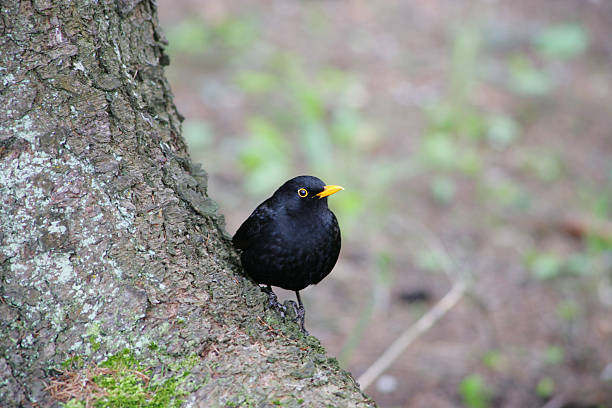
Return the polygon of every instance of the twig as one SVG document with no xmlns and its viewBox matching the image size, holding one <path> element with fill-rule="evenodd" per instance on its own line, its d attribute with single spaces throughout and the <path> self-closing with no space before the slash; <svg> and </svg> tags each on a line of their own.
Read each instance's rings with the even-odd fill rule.
<svg viewBox="0 0 612 408">
<path fill-rule="evenodd" d="M 366 390 L 380 375 L 392 365 L 406 348 L 417 338 L 428 330 L 450 310 L 454 307 L 467 291 L 469 281 L 471 277 L 465 273 L 458 273 L 459 269 L 442 242 L 431 230 L 424 225 L 420 226 L 421 235 L 432 251 L 438 255 L 442 270 L 453 283 L 452 287 L 443 298 L 411 326 L 406 329 L 358 379 L 362 391 Z"/>
<path fill-rule="evenodd" d="M 409 345 L 419 336 L 425 332 L 430 328 L 451 309 L 453 308 L 462 297 L 466 290 L 467 286 L 465 282 L 460 280 L 454 284 L 450 291 L 434 306 L 416 322 L 405 331 L 400 337 L 395 340 L 386 351 L 359 377 L 357 381 L 360 385 L 362 391 L 366 390 L 388 367 L 392 365 L 404 350 Z"/>
</svg>

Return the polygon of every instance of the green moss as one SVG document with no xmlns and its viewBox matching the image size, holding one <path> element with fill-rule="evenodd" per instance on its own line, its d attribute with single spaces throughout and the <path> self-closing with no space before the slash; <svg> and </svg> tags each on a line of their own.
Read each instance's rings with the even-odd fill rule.
<svg viewBox="0 0 612 408">
<path fill-rule="evenodd" d="M 100 324 L 99 322 L 94 322 L 93 324 L 88 327 L 86 334 L 88 335 L 88 339 L 91 345 L 91 348 L 93 352 L 95 352 L 99 350 L 101 346 L 101 344 L 99 340 L 99 337 L 101 333 Z"/>
<path fill-rule="evenodd" d="M 247 394 L 238 396 L 236 400 L 229 401 L 225 403 L 226 408 L 227 407 L 240 407 L 253 408 L 257 406 L 257 405 Z"/>
<path fill-rule="evenodd" d="M 178 407 L 183 403 L 182 398 L 188 393 L 180 387 L 190 373 L 189 370 L 199 362 L 198 355 L 192 354 L 168 368 L 176 375 L 163 379 L 156 379 L 152 374 L 150 369 L 146 367 L 139 361 L 131 350 L 127 348 L 111 356 L 97 366 L 98 370 L 94 369 L 95 375 L 91 380 L 105 391 L 105 395 L 94 399 L 93 404 L 96 408 L 119 407 L 157 408 L 172 407 Z M 82 357 L 72 357 L 62 364 L 67 369 L 80 369 L 84 366 Z M 64 407 L 75 408 L 84 406 L 80 400 L 73 399 L 65 403 Z"/>
<path fill-rule="evenodd" d="M 186 369 L 188 370 L 192 368 L 200 362 L 200 356 L 196 353 L 191 353 L 188 357 L 183 360 L 181 368 Z"/>
<path fill-rule="evenodd" d="M 131 369 L 137 370 L 141 368 L 138 363 L 132 351 L 126 348 L 121 351 L 111 356 L 106 360 L 99 364 L 100 367 L 114 369 L 114 370 Z"/>
<path fill-rule="evenodd" d="M 177 388 L 181 380 L 173 377 L 161 383 L 153 385 L 147 382 L 140 376 L 127 371 L 117 372 L 119 373 L 101 375 L 94 378 L 94 382 L 108 392 L 108 395 L 95 401 L 93 405 L 97 408 L 116 407 L 148 407 L 152 408 L 175 407 L 179 407 L 183 402 L 179 397 L 186 394 Z"/>
<path fill-rule="evenodd" d="M 283 319 L 276 311 L 268 310 L 264 317 L 264 321 L 273 329 L 282 333 L 286 337 L 296 339 L 304 336 L 303 335 L 299 326 L 295 320 L 295 316 L 292 312 L 288 312 L 287 316 Z M 290 310 L 290 306 L 286 309 Z"/>
<path fill-rule="evenodd" d="M 86 408 L 86 406 L 85 402 L 74 399 L 73 399 L 62 405 L 65 408 Z"/>
<path fill-rule="evenodd" d="M 316 353 L 324 356 L 326 355 L 326 351 L 325 349 L 317 338 L 313 336 L 307 336 L 306 341 L 307 345 Z"/>
<path fill-rule="evenodd" d="M 95 352 L 99 350 L 101 346 L 102 345 L 98 342 L 97 341 L 97 337 L 93 335 L 90 335 L 89 338 L 90 344 L 91 342 L 92 351 Z"/>
<path fill-rule="evenodd" d="M 65 370 L 74 370 L 82 368 L 84 365 L 84 360 L 82 356 L 73 356 L 61 363 L 61 367 Z"/>
<path fill-rule="evenodd" d="M 108 396 L 102 398 L 95 402 L 95 407 L 111 407 L 115 406 L 132 407 L 136 407 L 145 406 L 148 401 L 147 387 L 141 378 L 132 373 L 124 371 L 114 374 L 107 374 L 94 377 L 94 382 L 100 386 L 108 392 Z"/>
</svg>

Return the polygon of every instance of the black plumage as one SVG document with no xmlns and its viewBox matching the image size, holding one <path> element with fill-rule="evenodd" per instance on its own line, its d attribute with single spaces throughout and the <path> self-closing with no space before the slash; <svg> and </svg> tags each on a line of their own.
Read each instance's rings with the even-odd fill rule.
<svg viewBox="0 0 612 408">
<path fill-rule="evenodd" d="M 319 282 L 329 274 L 337 261 L 341 245 L 340 229 L 335 215 L 328 208 L 327 197 L 343 188 L 339 186 L 327 186 L 318 178 L 311 176 L 300 176 L 287 181 L 269 198 L 259 205 L 239 228 L 233 238 L 234 246 L 241 250 L 241 258 L 244 269 L 257 283 L 267 285 L 267 292 L 273 296 L 270 285 L 295 291 L 299 305 L 298 314 L 304 332 L 304 311 L 299 292 L 308 286 Z"/>
</svg>

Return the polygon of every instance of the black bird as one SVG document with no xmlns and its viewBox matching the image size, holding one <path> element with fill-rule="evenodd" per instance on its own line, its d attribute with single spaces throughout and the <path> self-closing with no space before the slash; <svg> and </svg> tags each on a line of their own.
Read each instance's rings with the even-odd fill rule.
<svg viewBox="0 0 612 408">
<path fill-rule="evenodd" d="M 329 274 L 337 261 L 341 245 L 340 229 L 335 215 L 328 208 L 327 197 L 343 189 L 340 185 L 327 185 L 314 176 L 298 176 L 286 182 L 269 198 L 259 205 L 239 228 L 233 238 L 234 246 L 241 250 L 241 260 L 246 273 L 258 283 L 267 285 L 266 292 L 270 297 L 270 302 L 277 308 L 283 308 L 278 303 L 271 287 L 275 286 L 295 291 L 299 306 L 296 313 L 303 333 L 307 333 L 304 326 L 305 312 L 299 291 L 312 284 L 316 284 Z"/>
</svg>

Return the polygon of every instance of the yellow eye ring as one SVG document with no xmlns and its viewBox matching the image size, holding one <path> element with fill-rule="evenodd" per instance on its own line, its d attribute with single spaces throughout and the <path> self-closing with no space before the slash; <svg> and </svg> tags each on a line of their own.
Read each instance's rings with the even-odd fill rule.
<svg viewBox="0 0 612 408">
<path fill-rule="evenodd" d="M 303 198 L 307 196 L 308 194 L 307 190 L 303 188 L 299 188 L 297 192 L 299 196 Z"/>
</svg>

